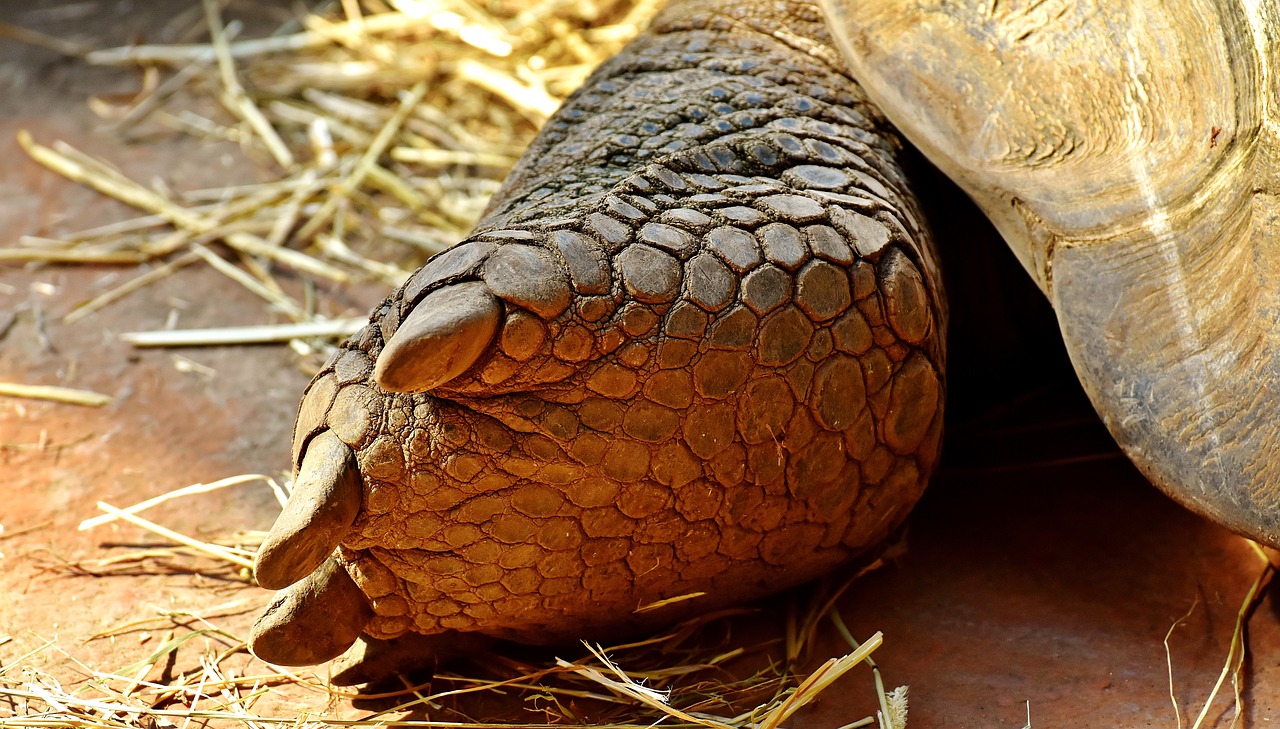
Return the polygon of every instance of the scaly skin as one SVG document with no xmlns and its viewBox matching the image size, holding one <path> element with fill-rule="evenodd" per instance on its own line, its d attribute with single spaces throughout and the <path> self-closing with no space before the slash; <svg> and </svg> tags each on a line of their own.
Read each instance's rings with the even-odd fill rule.
<svg viewBox="0 0 1280 729">
<path fill-rule="evenodd" d="M 696 1 L 667 8 L 650 30 L 597 72 L 545 127 L 468 241 L 432 260 L 386 300 L 315 378 L 302 401 L 295 437 L 295 469 L 314 448 L 330 469 L 325 494 L 360 493 L 354 517 L 303 515 L 300 542 L 280 541 L 265 566 L 298 560 L 299 542 L 319 551 L 305 571 L 340 541 L 336 557 L 372 606 L 372 616 L 349 617 L 372 638 L 468 631 L 539 644 L 642 628 L 763 595 L 812 578 L 885 540 L 920 496 L 936 459 L 942 420 L 944 315 L 929 239 L 896 157 L 902 145 L 842 69 L 815 7 L 807 2 L 745 3 Z M 392 393 L 379 386 L 399 377 L 378 358 L 416 309 L 476 312 L 443 365 L 465 368 L 426 392 Z M 301 651 L 270 637 L 319 610 L 287 590 L 256 630 L 254 649 L 276 662 L 315 662 L 333 650 Z M 695 592 L 706 595 L 638 614 L 636 607 Z M 315 500 L 355 506 L 357 498 L 328 495 Z M 425 375 L 410 366 L 403 390 Z M 296 564 L 273 582 L 295 581 Z"/>
</svg>

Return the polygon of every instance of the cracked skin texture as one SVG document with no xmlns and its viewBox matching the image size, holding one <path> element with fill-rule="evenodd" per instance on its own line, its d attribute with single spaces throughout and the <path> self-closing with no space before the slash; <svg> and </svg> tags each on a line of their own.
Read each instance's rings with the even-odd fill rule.
<svg viewBox="0 0 1280 729">
<path fill-rule="evenodd" d="M 937 457 L 942 420 L 944 314 L 929 237 L 897 156 L 903 145 L 843 70 L 815 6 L 804 2 L 750 3 L 697 1 L 668 6 L 645 34 L 596 72 L 547 124 L 467 241 L 431 260 L 371 314 L 371 324 L 347 341 L 310 384 L 300 406 L 293 451 L 302 524 L 258 559 L 260 581 L 274 562 L 290 564 L 269 586 L 284 587 L 324 561 L 327 565 L 286 590 L 255 630 L 254 649 L 275 662 L 315 663 L 337 655 L 360 632 L 372 639 L 471 632 L 537 644 L 656 626 L 802 583 L 879 544 L 898 526 L 921 494 Z M 316 653 L 287 647 L 328 631 L 342 635 Z M 695 592 L 706 594 L 638 614 L 638 606 Z M 271 636 L 294 629 L 283 648 Z M 412 325 L 436 333 L 421 340 Z"/>
</svg>

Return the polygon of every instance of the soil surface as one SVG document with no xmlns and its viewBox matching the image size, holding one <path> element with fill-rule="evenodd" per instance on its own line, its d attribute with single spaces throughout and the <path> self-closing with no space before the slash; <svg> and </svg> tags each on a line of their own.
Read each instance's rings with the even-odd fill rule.
<svg viewBox="0 0 1280 729">
<path fill-rule="evenodd" d="M 1117 453 L 1065 371 L 1061 352 L 1048 347 L 1045 381 L 1019 399 L 1006 393 L 1003 407 L 973 408 L 951 427 L 945 468 L 909 524 L 909 535 L 887 564 L 856 582 L 839 607 L 855 637 L 883 631 L 886 643 L 875 655 L 889 687 L 910 684 L 910 727 L 1008 727 L 1040 727 L 1172 727 L 1192 723 L 1227 659 L 1238 610 L 1263 563 L 1248 543 L 1186 512 L 1159 494 Z M 118 522 L 81 533 L 79 521 L 99 514 L 98 501 L 123 507 L 192 483 L 252 472 L 280 477 L 286 468 L 296 402 L 307 380 L 294 353 L 282 346 L 141 350 L 122 343 L 117 335 L 130 331 L 273 323 L 279 319 L 243 288 L 205 266 L 192 266 L 70 325 L 62 320 L 75 306 L 139 272 L 131 266 L 28 266 L 0 263 L 0 381 L 87 388 L 115 398 L 101 409 L 0 397 L 0 460 L 5 486 L 0 521 L 0 666 L 35 667 L 72 685 L 90 668 L 116 672 L 149 656 L 171 631 L 199 625 L 198 614 L 240 638 L 270 597 L 231 572 L 197 572 L 163 560 L 104 563 L 165 542 L 146 531 Z M 25 128 L 44 144 L 60 139 L 112 162 L 136 180 L 158 179 L 174 190 L 189 190 L 260 179 L 263 173 L 235 146 L 164 136 L 126 143 L 88 109 L 87 98 L 136 92 L 140 77 L 133 71 L 90 67 L 51 51 L 6 39 L 0 42 L 0 247 L 16 246 L 20 235 L 51 237 L 136 214 L 34 164 L 13 140 Z M 140 38 L 171 41 L 187 27 L 173 22 L 191 3 L 147 2 L 2 3 L 0 20 L 102 48 Z M 270 526 L 279 504 L 260 482 L 149 509 L 143 516 L 182 532 L 208 538 Z M 1280 708 L 1280 622 L 1270 595 L 1251 616 L 1239 690 L 1247 706 L 1244 726 L 1266 726 Z M 868 714 L 870 673 L 859 668 L 791 724 L 797 727 L 838 727 Z M 361 716 L 349 701 L 297 687 L 270 695 L 256 710 L 279 716 Z M 320 291 L 320 309 L 333 316 L 359 316 L 382 295 L 376 286 Z M 251 26 L 272 27 L 282 18 L 281 4 L 231 3 Z M 194 664 L 200 652 L 235 646 L 235 639 L 208 633 L 181 649 L 177 669 Z M 1232 726 L 1231 678 L 1202 726 Z M 827 630 L 810 658 L 815 663 L 848 650 Z M 225 664 L 247 673 L 267 672 L 243 651 Z M 151 621 L 112 639 L 93 636 L 144 619 Z M 952 390 L 979 386 L 956 373 Z M 176 666 L 160 664 L 148 676 L 154 681 Z"/>
</svg>

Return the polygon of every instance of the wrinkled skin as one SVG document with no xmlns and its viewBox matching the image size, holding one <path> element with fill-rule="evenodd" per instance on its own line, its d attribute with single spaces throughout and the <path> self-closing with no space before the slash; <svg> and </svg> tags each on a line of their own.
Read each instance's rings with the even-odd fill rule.
<svg viewBox="0 0 1280 729">
<path fill-rule="evenodd" d="M 697 2 L 669 8 L 646 34 L 597 72 L 545 127 L 468 241 L 436 257 L 384 302 L 313 380 L 300 405 L 294 448 L 296 491 L 258 559 L 258 580 L 283 592 L 253 632 L 254 652 L 277 664 L 327 661 L 362 634 L 376 641 L 422 635 L 446 644 L 462 632 L 540 643 L 641 629 L 770 593 L 812 578 L 882 542 L 903 520 L 933 471 L 942 427 L 944 313 L 928 235 L 898 160 L 901 143 L 842 69 L 815 6 L 782 2 L 784 17 L 768 17 L 730 3 Z M 650 610 L 638 609 L 677 596 L 686 598 Z"/>
</svg>

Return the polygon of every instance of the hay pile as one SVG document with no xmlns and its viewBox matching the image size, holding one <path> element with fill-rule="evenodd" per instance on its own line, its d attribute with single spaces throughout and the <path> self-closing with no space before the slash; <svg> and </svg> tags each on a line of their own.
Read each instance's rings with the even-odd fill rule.
<svg viewBox="0 0 1280 729">
<path fill-rule="evenodd" d="M 637 34 L 654 11 L 658 0 L 548 0 L 535 4 L 513 1 L 488 3 L 483 10 L 467 0 L 346 1 L 337 15 L 307 15 L 296 30 L 257 40 L 233 40 L 237 27 L 223 24 L 216 1 L 204 2 L 211 43 L 181 46 L 135 46 L 87 53 L 88 63 L 138 66 L 144 87 L 128 105 L 97 100 L 93 107 L 123 134 L 142 138 L 160 128 L 239 144 L 251 160 L 276 177 L 267 183 L 180 193 L 146 186 L 64 143 L 20 135 L 21 146 L 40 164 L 143 211 L 142 217 L 49 240 L 26 236 L 18 247 L 0 250 L 0 261 L 156 264 L 126 283 L 77 307 L 65 317 L 68 324 L 185 266 L 202 261 L 264 299 L 272 309 L 297 326 L 274 330 L 147 336 L 126 340 L 146 346 L 344 336 L 359 325 L 355 321 L 322 322 L 310 301 L 287 292 L 272 272 L 284 268 L 313 280 L 344 282 L 356 277 L 396 287 L 426 258 L 459 241 L 472 227 L 496 187 L 542 123 L 595 66 Z"/>
<path fill-rule="evenodd" d="M 310 295 L 291 293 L 275 274 L 288 269 L 306 282 L 372 280 L 396 286 L 428 257 L 462 239 L 537 128 L 586 75 L 641 30 L 658 0 L 495 0 L 481 4 L 463 0 L 345 0 L 269 38 L 239 41 L 237 24 L 224 24 L 215 0 L 204 0 L 209 43 L 184 46 L 137 46 L 86 53 L 88 63 L 137 66 L 143 89 L 126 105 L 93 99 L 94 108 L 124 135 L 143 137 L 161 129 L 237 143 L 273 180 L 260 184 L 181 193 L 130 179 L 110 164 L 62 143 L 22 134 L 19 141 L 33 160 L 140 210 L 140 217 L 55 239 L 27 238 L 0 253 L 0 262 L 139 264 L 131 280 L 75 308 L 64 319 L 73 322 L 191 264 L 209 265 L 262 298 L 281 325 L 206 331 L 140 333 L 127 340 L 142 345 L 287 341 L 301 354 L 319 355 L 363 320 L 324 320 Z M 195 539 L 149 521 L 140 513 L 167 500 L 248 482 L 264 481 L 283 503 L 287 493 L 269 477 L 248 475 L 193 486 L 123 509 L 99 503 L 106 515 L 83 523 L 85 530 L 120 518 L 176 545 L 48 568 L 73 575 L 197 574 L 216 584 L 207 610 L 149 615 L 95 637 L 104 641 L 158 631 L 165 637 L 156 649 L 120 649 L 122 667 L 85 666 L 54 639 L 0 664 L 0 727 L 370 726 L 691 726 L 776 729 L 845 673 L 863 665 L 880 711 L 844 726 L 905 727 L 906 688 L 886 693 L 870 655 L 883 641 L 878 633 L 858 643 L 833 608 L 849 582 L 795 596 L 781 628 L 754 633 L 733 628 L 745 610 L 708 615 L 646 640 L 610 647 L 585 645 L 570 658 L 489 656 L 472 666 L 478 676 L 439 672 L 426 683 L 374 696 L 337 692 L 311 672 L 293 673 L 248 658 L 243 638 L 220 624 L 220 618 L 259 609 L 267 596 L 251 584 L 250 565 L 263 534 L 241 533 L 214 540 Z M 819 628 L 830 621 L 850 650 L 807 673 L 799 670 Z M 282 689 L 313 697 L 312 707 L 299 717 L 259 713 L 254 706 Z M 80 668 L 80 679 L 69 685 L 35 667 L 35 657 L 64 652 Z M 354 700 L 383 704 L 357 718 L 334 718 L 333 706 Z M 92 399 L 93 393 L 32 392 L 24 396 Z M 14 640 L 0 631 L 0 648 Z"/>
</svg>

